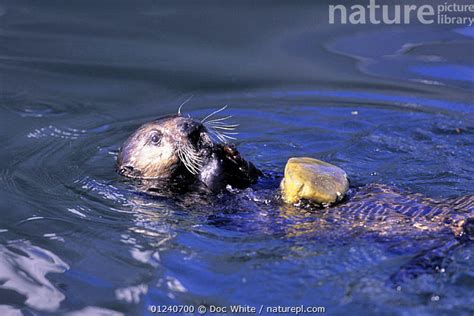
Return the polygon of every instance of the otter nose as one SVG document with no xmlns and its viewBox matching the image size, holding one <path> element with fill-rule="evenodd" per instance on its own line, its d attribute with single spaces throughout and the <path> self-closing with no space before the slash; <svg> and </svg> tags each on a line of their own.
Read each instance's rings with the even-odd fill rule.
<svg viewBox="0 0 474 316">
<path fill-rule="evenodd" d="M 185 121 L 180 124 L 180 130 L 186 135 L 190 135 L 200 129 L 201 125 L 199 122 L 191 121 Z"/>
</svg>

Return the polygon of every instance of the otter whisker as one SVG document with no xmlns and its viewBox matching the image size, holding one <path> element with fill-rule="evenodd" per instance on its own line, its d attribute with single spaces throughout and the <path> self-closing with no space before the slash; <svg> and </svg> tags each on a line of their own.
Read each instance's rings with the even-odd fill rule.
<svg viewBox="0 0 474 316">
<path fill-rule="evenodd" d="M 195 174 L 195 169 L 190 165 L 186 155 L 183 148 L 181 148 L 179 149 L 179 153 L 178 155 L 180 159 L 183 163 L 186 168 L 189 171 L 193 174 Z"/>
<path fill-rule="evenodd" d="M 214 129 L 217 129 L 229 131 L 233 131 L 237 128 L 234 127 L 220 126 L 213 126 Z"/>
<path fill-rule="evenodd" d="M 183 161 L 182 159 L 183 163 L 188 170 L 189 171 L 193 174 L 197 174 L 199 171 L 198 165 L 194 164 L 188 160 L 186 156 L 184 154 L 183 159 L 184 157 Z"/>
<path fill-rule="evenodd" d="M 210 125 L 227 125 L 234 126 L 236 127 L 241 125 L 239 124 L 231 124 L 224 122 L 219 122 L 209 121 L 205 123 L 205 125 L 209 124 Z"/>
<path fill-rule="evenodd" d="M 192 158 L 189 153 L 189 150 L 185 150 L 183 154 L 183 162 L 193 174 L 195 172 L 198 170 L 197 165 L 197 164 Z"/>
<path fill-rule="evenodd" d="M 221 134 L 226 135 L 237 135 L 240 133 L 236 132 L 220 132 Z"/>
<path fill-rule="evenodd" d="M 214 135 L 220 142 L 225 143 L 226 141 L 226 140 L 221 134 L 214 130 L 210 130 L 211 135 Z"/>
<path fill-rule="evenodd" d="M 222 143 L 227 143 L 227 139 L 221 135 L 219 134 L 218 136 Z"/>
<path fill-rule="evenodd" d="M 237 135 L 237 132 L 233 132 L 240 124 L 231 124 L 227 123 L 228 119 L 232 118 L 232 115 L 216 118 L 211 118 L 216 114 L 226 109 L 227 105 L 213 112 L 204 118 L 201 122 L 207 127 L 209 134 L 215 141 L 219 142 L 226 143 L 230 140 L 235 140 L 236 138 L 229 135 Z"/>
<path fill-rule="evenodd" d="M 232 125 L 230 124 L 216 123 L 212 123 L 214 124 L 205 124 L 211 136 L 214 136 L 219 141 L 226 144 L 228 139 L 235 140 L 236 138 L 228 135 L 236 135 L 239 133 L 237 132 L 233 132 L 239 124 Z"/>
<path fill-rule="evenodd" d="M 195 175 L 196 174 L 198 174 L 203 164 L 203 158 L 199 156 L 197 152 L 195 150 L 190 144 L 180 144 L 179 143 L 177 152 L 179 158 L 188 171 Z"/>
<path fill-rule="evenodd" d="M 201 123 L 204 123 L 207 119 L 220 112 L 226 109 L 227 107 L 227 105 L 224 105 L 223 107 L 213 112 L 208 115 L 203 119 L 202 118 Z"/>
<path fill-rule="evenodd" d="M 221 126 L 208 126 L 207 128 L 209 129 L 225 131 L 235 131 L 236 129 L 235 127 Z"/>
<path fill-rule="evenodd" d="M 240 126 L 239 124 L 229 124 L 221 122 L 207 122 L 203 125 L 208 126 L 220 126 L 235 127 L 233 128 Z"/>
<path fill-rule="evenodd" d="M 236 138 L 231 136 L 229 136 L 229 132 L 220 132 L 216 130 L 210 130 L 210 133 L 216 137 L 217 137 L 217 139 L 223 143 L 227 143 L 227 139 L 236 140 Z M 237 133 L 231 133 L 234 134 L 239 134 Z"/>
<path fill-rule="evenodd" d="M 193 155 L 188 153 L 185 157 L 186 157 L 186 159 L 191 166 L 196 167 L 196 169 L 199 169 L 202 163 L 202 160 L 197 158 L 197 157 Z"/>
<path fill-rule="evenodd" d="M 236 140 L 237 138 L 223 134 L 221 134 L 222 136 L 229 139 Z"/>
<path fill-rule="evenodd" d="M 194 159 L 192 160 L 202 160 L 202 159 L 191 146 L 187 145 L 185 148 L 185 151 L 189 158 L 190 157 Z"/>
<path fill-rule="evenodd" d="M 215 132 L 225 134 L 232 135 L 236 135 L 240 133 L 238 132 L 236 132 L 235 129 L 231 128 L 217 128 L 217 127 L 213 129 Z"/>
<path fill-rule="evenodd" d="M 211 120 L 207 121 L 208 123 L 219 122 L 227 120 L 233 117 L 232 115 L 228 115 L 230 116 L 226 116 L 224 117 L 218 118 Z"/>
<path fill-rule="evenodd" d="M 228 124 L 220 122 L 215 122 L 209 123 L 211 122 L 207 122 L 204 124 L 208 129 L 217 130 L 221 130 L 232 131 L 236 129 L 239 125 L 240 124 Z"/>
<path fill-rule="evenodd" d="M 184 102 L 182 102 L 178 109 L 177 114 L 178 112 L 178 116 L 181 116 L 181 110 L 183 106 L 191 100 L 194 96 L 195 95 L 191 95 L 191 96 L 187 98 Z"/>
</svg>

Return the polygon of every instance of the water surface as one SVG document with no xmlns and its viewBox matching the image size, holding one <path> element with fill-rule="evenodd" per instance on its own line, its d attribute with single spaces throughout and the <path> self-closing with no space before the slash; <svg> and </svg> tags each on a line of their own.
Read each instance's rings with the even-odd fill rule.
<svg viewBox="0 0 474 316">
<path fill-rule="evenodd" d="M 386 280 L 420 252 L 417 239 L 396 242 L 318 234 L 318 212 L 291 213 L 263 200 L 273 195 L 286 160 L 292 156 L 311 156 L 337 164 L 349 172 L 353 188 L 376 182 L 439 199 L 472 194 L 474 167 L 474 121 L 473 117 L 474 45 L 472 28 L 442 26 L 344 26 L 327 24 L 327 4 L 317 1 L 272 4 L 243 2 L 224 5 L 215 1 L 181 3 L 154 1 L 49 2 L 9 1 L 0 5 L 0 212 L 0 313 L 49 314 L 114 312 L 126 314 L 145 314 L 150 304 L 266 305 L 324 305 L 329 314 L 385 314 L 389 315 L 472 314 L 474 303 L 474 249 L 471 244 L 449 254 L 440 273 L 426 273 L 395 288 Z M 195 205 L 140 195 L 113 171 L 115 158 L 122 141 L 141 123 L 176 110 L 191 95 L 195 95 L 182 111 L 198 119 L 227 103 L 234 122 L 240 124 L 237 144 L 244 155 L 270 176 L 257 188 L 235 198 L 226 207 Z"/>
</svg>

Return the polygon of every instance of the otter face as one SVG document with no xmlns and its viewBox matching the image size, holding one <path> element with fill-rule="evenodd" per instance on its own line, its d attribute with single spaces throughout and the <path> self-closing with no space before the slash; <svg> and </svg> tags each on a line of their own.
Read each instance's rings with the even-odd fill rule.
<svg viewBox="0 0 474 316">
<path fill-rule="evenodd" d="M 199 171 L 212 147 L 213 143 L 207 132 L 205 126 L 200 122 L 192 119 L 179 116 L 170 116 L 147 123 L 139 127 L 124 143 L 117 157 L 117 170 L 119 174 L 132 178 L 149 179 L 168 179 L 173 177 L 175 170 L 182 166 L 186 168 L 188 173 L 196 175 Z"/>
</svg>

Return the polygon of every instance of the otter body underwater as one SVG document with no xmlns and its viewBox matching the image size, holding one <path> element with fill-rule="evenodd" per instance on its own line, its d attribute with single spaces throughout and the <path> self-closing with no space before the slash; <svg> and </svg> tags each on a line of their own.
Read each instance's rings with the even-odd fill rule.
<svg viewBox="0 0 474 316">
<path fill-rule="evenodd" d="M 252 163 L 243 158 L 234 145 L 227 144 L 226 140 L 233 139 L 235 125 L 225 123 L 226 117 L 211 120 L 209 116 L 201 121 L 178 114 L 165 117 L 143 124 L 125 141 L 118 154 L 116 167 L 119 174 L 131 178 L 136 179 L 144 185 L 139 188 L 149 192 L 163 192 L 171 196 L 192 190 L 201 192 L 210 199 L 218 193 L 241 190 L 257 184 L 259 179 L 266 177 Z M 447 200 L 437 200 L 425 197 L 419 194 L 403 193 L 384 185 L 370 184 L 363 187 L 351 189 L 344 200 L 340 204 L 327 208 L 302 208 L 282 203 L 276 186 L 267 194 L 272 203 L 283 212 L 317 212 L 319 216 L 316 229 L 319 235 L 339 233 L 350 231 L 359 235 L 377 235 L 378 239 L 397 241 L 403 236 L 416 236 L 431 232 L 444 237 L 440 238 L 410 265 L 409 274 L 420 266 L 437 265 L 440 258 L 455 247 L 474 240 L 474 195 Z"/>
</svg>

